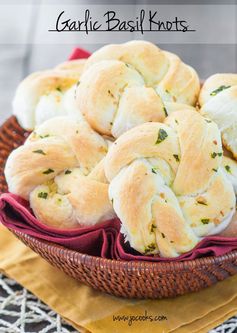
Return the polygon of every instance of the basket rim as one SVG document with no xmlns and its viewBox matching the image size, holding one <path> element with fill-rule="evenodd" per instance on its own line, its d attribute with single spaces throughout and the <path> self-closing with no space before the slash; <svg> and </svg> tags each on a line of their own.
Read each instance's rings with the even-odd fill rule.
<svg viewBox="0 0 237 333">
<path fill-rule="evenodd" d="M 20 231 L 16 231 L 9 229 L 16 236 L 22 240 L 30 241 L 41 246 L 43 245 L 43 249 L 47 248 L 50 253 L 53 249 L 53 254 L 61 256 L 63 251 L 63 257 L 70 257 L 74 261 L 76 261 L 86 265 L 103 267 L 104 266 L 108 267 L 113 267 L 113 269 L 140 270 L 158 271 L 166 273 L 178 272 L 182 272 L 191 268 L 196 269 L 200 268 L 202 271 L 205 266 L 206 267 L 226 262 L 237 259 L 237 250 L 235 250 L 220 256 L 210 256 L 202 257 L 190 260 L 176 261 L 153 262 L 140 260 L 128 261 L 120 259 L 117 260 L 115 259 L 104 258 L 82 253 L 65 247 L 61 245 L 51 242 L 34 237 L 26 234 Z"/>
</svg>

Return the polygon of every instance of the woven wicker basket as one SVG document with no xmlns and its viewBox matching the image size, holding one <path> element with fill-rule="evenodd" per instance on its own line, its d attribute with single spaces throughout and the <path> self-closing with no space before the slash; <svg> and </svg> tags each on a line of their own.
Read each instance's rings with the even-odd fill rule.
<svg viewBox="0 0 237 333">
<path fill-rule="evenodd" d="M 130 298 L 157 298 L 172 297 L 186 293 L 200 290 L 237 273 L 237 251 L 218 257 L 207 257 L 184 262 L 156 263 L 142 262 L 140 261 L 132 262 L 104 259 L 83 254 L 70 250 L 60 246 L 25 235 L 19 232 L 15 232 L 15 235 L 27 245 L 50 263 L 74 278 L 87 284 L 96 289 L 118 296 Z M 5 161 L 10 152 L 15 148 L 23 143 L 28 134 L 18 124 L 15 118 L 11 116 L 0 128 L 0 192 L 5 192 L 7 188 L 3 172 Z"/>
</svg>

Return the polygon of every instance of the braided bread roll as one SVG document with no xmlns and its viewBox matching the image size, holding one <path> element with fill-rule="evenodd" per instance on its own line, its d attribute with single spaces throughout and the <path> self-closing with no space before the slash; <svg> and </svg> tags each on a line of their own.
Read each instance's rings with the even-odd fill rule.
<svg viewBox="0 0 237 333">
<path fill-rule="evenodd" d="M 77 104 L 82 113 L 93 128 L 101 134 L 118 137 L 129 129 L 142 123 L 150 121 L 157 122 L 162 122 L 168 114 L 168 111 L 165 103 L 178 103 L 190 105 L 195 105 L 200 88 L 198 76 L 194 69 L 184 63 L 175 55 L 161 50 L 152 43 L 141 41 L 133 41 L 119 45 L 109 45 L 102 48 L 90 56 L 86 63 L 85 68 L 77 88 Z"/>
<path fill-rule="evenodd" d="M 109 195 L 115 211 L 122 223 L 122 231 L 132 247 L 141 253 L 158 253 L 164 257 L 175 257 L 192 249 L 199 241 L 201 237 L 218 233 L 227 227 L 235 211 L 235 195 L 232 183 L 227 177 L 222 168 L 222 148 L 220 134 L 215 123 L 202 117 L 198 112 L 188 110 L 173 112 L 163 123 L 146 123 L 130 130 L 117 139 L 110 149 L 105 159 L 105 174 L 110 182 L 109 189 Z"/>
<path fill-rule="evenodd" d="M 71 115 L 75 116 L 81 119 L 82 117 L 75 103 L 75 89 L 84 67 L 85 61 L 84 59 L 81 60 L 69 61 L 59 65 L 54 69 L 37 72 L 30 75 L 21 82 L 18 87 L 13 102 L 13 113 L 17 118 L 22 127 L 27 130 L 32 130 L 46 120 L 56 116 Z"/>
<path fill-rule="evenodd" d="M 108 185 L 105 177 L 103 173 L 103 164 L 102 160 L 107 152 L 108 148 L 108 143 L 99 135 L 93 131 L 85 121 L 76 121 L 72 118 L 68 117 L 58 117 L 49 120 L 40 126 L 29 136 L 24 145 L 18 148 L 11 153 L 7 161 L 5 169 L 5 174 L 10 192 L 16 194 L 29 201 L 32 208 L 35 214 L 43 223 L 60 228 L 69 228 L 81 225 L 91 225 L 110 218 L 114 216 L 113 210 L 108 197 Z"/>
<path fill-rule="evenodd" d="M 211 119 L 216 122 L 221 132 L 223 144 L 227 150 L 231 152 L 237 160 L 237 74 L 215 74 L 207 79 L 204 84 L 200 92 L 199 101 L 201 108 L 200 112 L 205 116 L 207 116 Z"/>
</svg>

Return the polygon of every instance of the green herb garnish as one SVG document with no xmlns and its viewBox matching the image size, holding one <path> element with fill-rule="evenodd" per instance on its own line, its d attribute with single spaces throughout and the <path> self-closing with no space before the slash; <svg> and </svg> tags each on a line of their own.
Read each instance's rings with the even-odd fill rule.
<svg viewBox="0 0 237 333">
<path fill-rule="evenodd" d="M 210 219 L 206 218 L 202 219 L 201 218 L 201 222 L 204 224 L 208 224 L 210 221 Z"/>
<path fill-rule="evenodd" d="M 156 225 L 152 224 L 151 227 L 151 232 L 154 232 L 154 228 L 155 229 L 158 227 Z"/>
<path fill-rule="evenodd" d="M 211 156 L 213 159 L 217 156 L 220 156 L 218 157 L 222 156 L 222 153 L 218 153 L 214 152 L 211 154 Z"/>
<path fill-rule="evenodd" d="M 33 153 L 38 153 L 39 154 L 46 155 L 46 153 L 42 150 L 41 149 L 33 151 Z"/>
<path fill-rule="evenodd" d="M 180 160 L 178 155 L 177 154 L 173 154 L 173 155 L 177 162 L 181 161 Z"/>
<path fill-rule="evenodd" d="M 162 234 L 161 232 L 162 238 L 165 238 L 165 234 L 163 232 Z"/>
<path fill-rule="evenodd" d="M 212 170 L 215 172 L 219 171 L 218 170 L 214 168 Z"/>
<path fill-rule="evenodd" d="M 147 247 L 146 246 L 144 250 L 145 254 L 147 254 L 155 250 L 156 248 L 156 247 L 155 243 L 153 243 L 149 244 Z"/>
<path fill-rule="evenodd" d="M 46 192 L 39 192 L 38 195 L 38 197 L 43 199 L 47 199 L 48 195 L 48 193 Z"/>
<path fill-rule="evenodd" d="M 46 170 L 42 173 L 45 174 L 46 174 L 46 175 L 54 172 L 54 170 L 50 168 Z"/>
<path fill-rule="evenodd" d="M 225 168 L 227 172 L 231 173 L 231 169 L 229 165 L 225 165 Z"/>
<path fill-rule="evenodd" d="M 67 175 L 72 173 L 72 171 L 68 169 L 68 170 L 65 171 L 65 175 Z"/>
<path fill-rule="evenodd" d="M 168 115 L 168 113 L 166 107 L 163 107 L 163 111 L 164 111 L 166 118 Z"/>
<path fill-rule="evenodd" d="M 57 87 L 56 90 L 60 92 L 62 92 L 62 89 L 59 87 Z"/>
<path fill-rule="evenodd" d="M 46 138 L 50 136 L 49 134 L 45 135 L 41 135 L 39 136 L 41 139 Z"/>
<path fill-rule="evenodd" d="M 167 132 L 163 129 L 159 129 L 157 141 L 156 140 L 155 144 L 158 144 L 165 140 L 168 136 Z"/>
<path fill-rule="evenodd" d="M 220 92 L 226 89 L 230 88 L 230 86 L 221 85 L 220 87 L 219 87 L 215 90 L 210 93 L 211 96 L 215 96 L 216 95 Z"/>
<path fill-rule="evenodd" d="M 152 173 L 157 174 L 156 169 L 154 166 L 151 170 L 152 170 Z"/>
</svg>

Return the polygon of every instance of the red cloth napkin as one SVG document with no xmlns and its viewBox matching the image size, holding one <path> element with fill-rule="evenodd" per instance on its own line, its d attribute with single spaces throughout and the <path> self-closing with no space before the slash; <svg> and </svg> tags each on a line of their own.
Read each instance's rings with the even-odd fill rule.
<svg viewBox="0 0 237 333">
<path fill-rule="evenodd" d="M 45 225 L 36 219 L 31 210 L 28 202 L 17 196 L 10 193 L 1 194 L 0 201 L 0 221 L 8 228 L 12 230 L 19 231 L 28 235 L 52 242 L 83 253 L 106 258 L 114 259 L 152 261 L 152 262 L 161 261 L 178 261 L 189 260 L 204 256 L 208 256 L 213 255 L 217 256 L 225 254 L 233 250 L 237 249 L 237 238 L 229 238 L 217 236 L 211 236 L 204 239 L 191 251 L 176 258 L 167 259 L 156 256 L 143 256 L 133 249 L 125 242 L 122 234 L 120 234 L 120 220 L 116 218 L 96 225 L 91 227 L 85 227 L 74 229 L 69 229 L 61 230 L 51 227 Z"/>
<path fill-rule="evenodd" d="M 71 54 L 68 59 L 70 60 L 74 60 L 79 59 L 87 58 L 89 57 L 91 53 L 81 48 L 74 48 Z"/>
<path fill-rule="evenodd" d="M 204 256 L 208 256 L 213 255 L 217 256 L 222 255 L 237 249 L 237 238 L 232 238 L 213 236 L 207 237 L 200 242 L 193 250 L 179 257 L 169 259 L 156 256 L 144 256 L 134 250 L 126 243 L 122 234 L 120 234 L 120 219 L 115 219 L 109 220 L 94 226 L 67 230 L 59 230 L 45 225 L 36 219 L 31 210 L 28 202 L 17 196 L 10 193 L 1 194 L 0 201 L 0 222 L 8 228 L 14 231 L 18 231 L 34 237 L 61 245 L 79 252 L 100 257 L 114 259 L 152 261 L 152 262 L 161 261 L 178 261 L 189 260 Z M 68 59 L 73 60 L 81 58 L 87 58 L 90 56 L 89 52 L 80 48 L 75 48 Z"/>
</svg>

